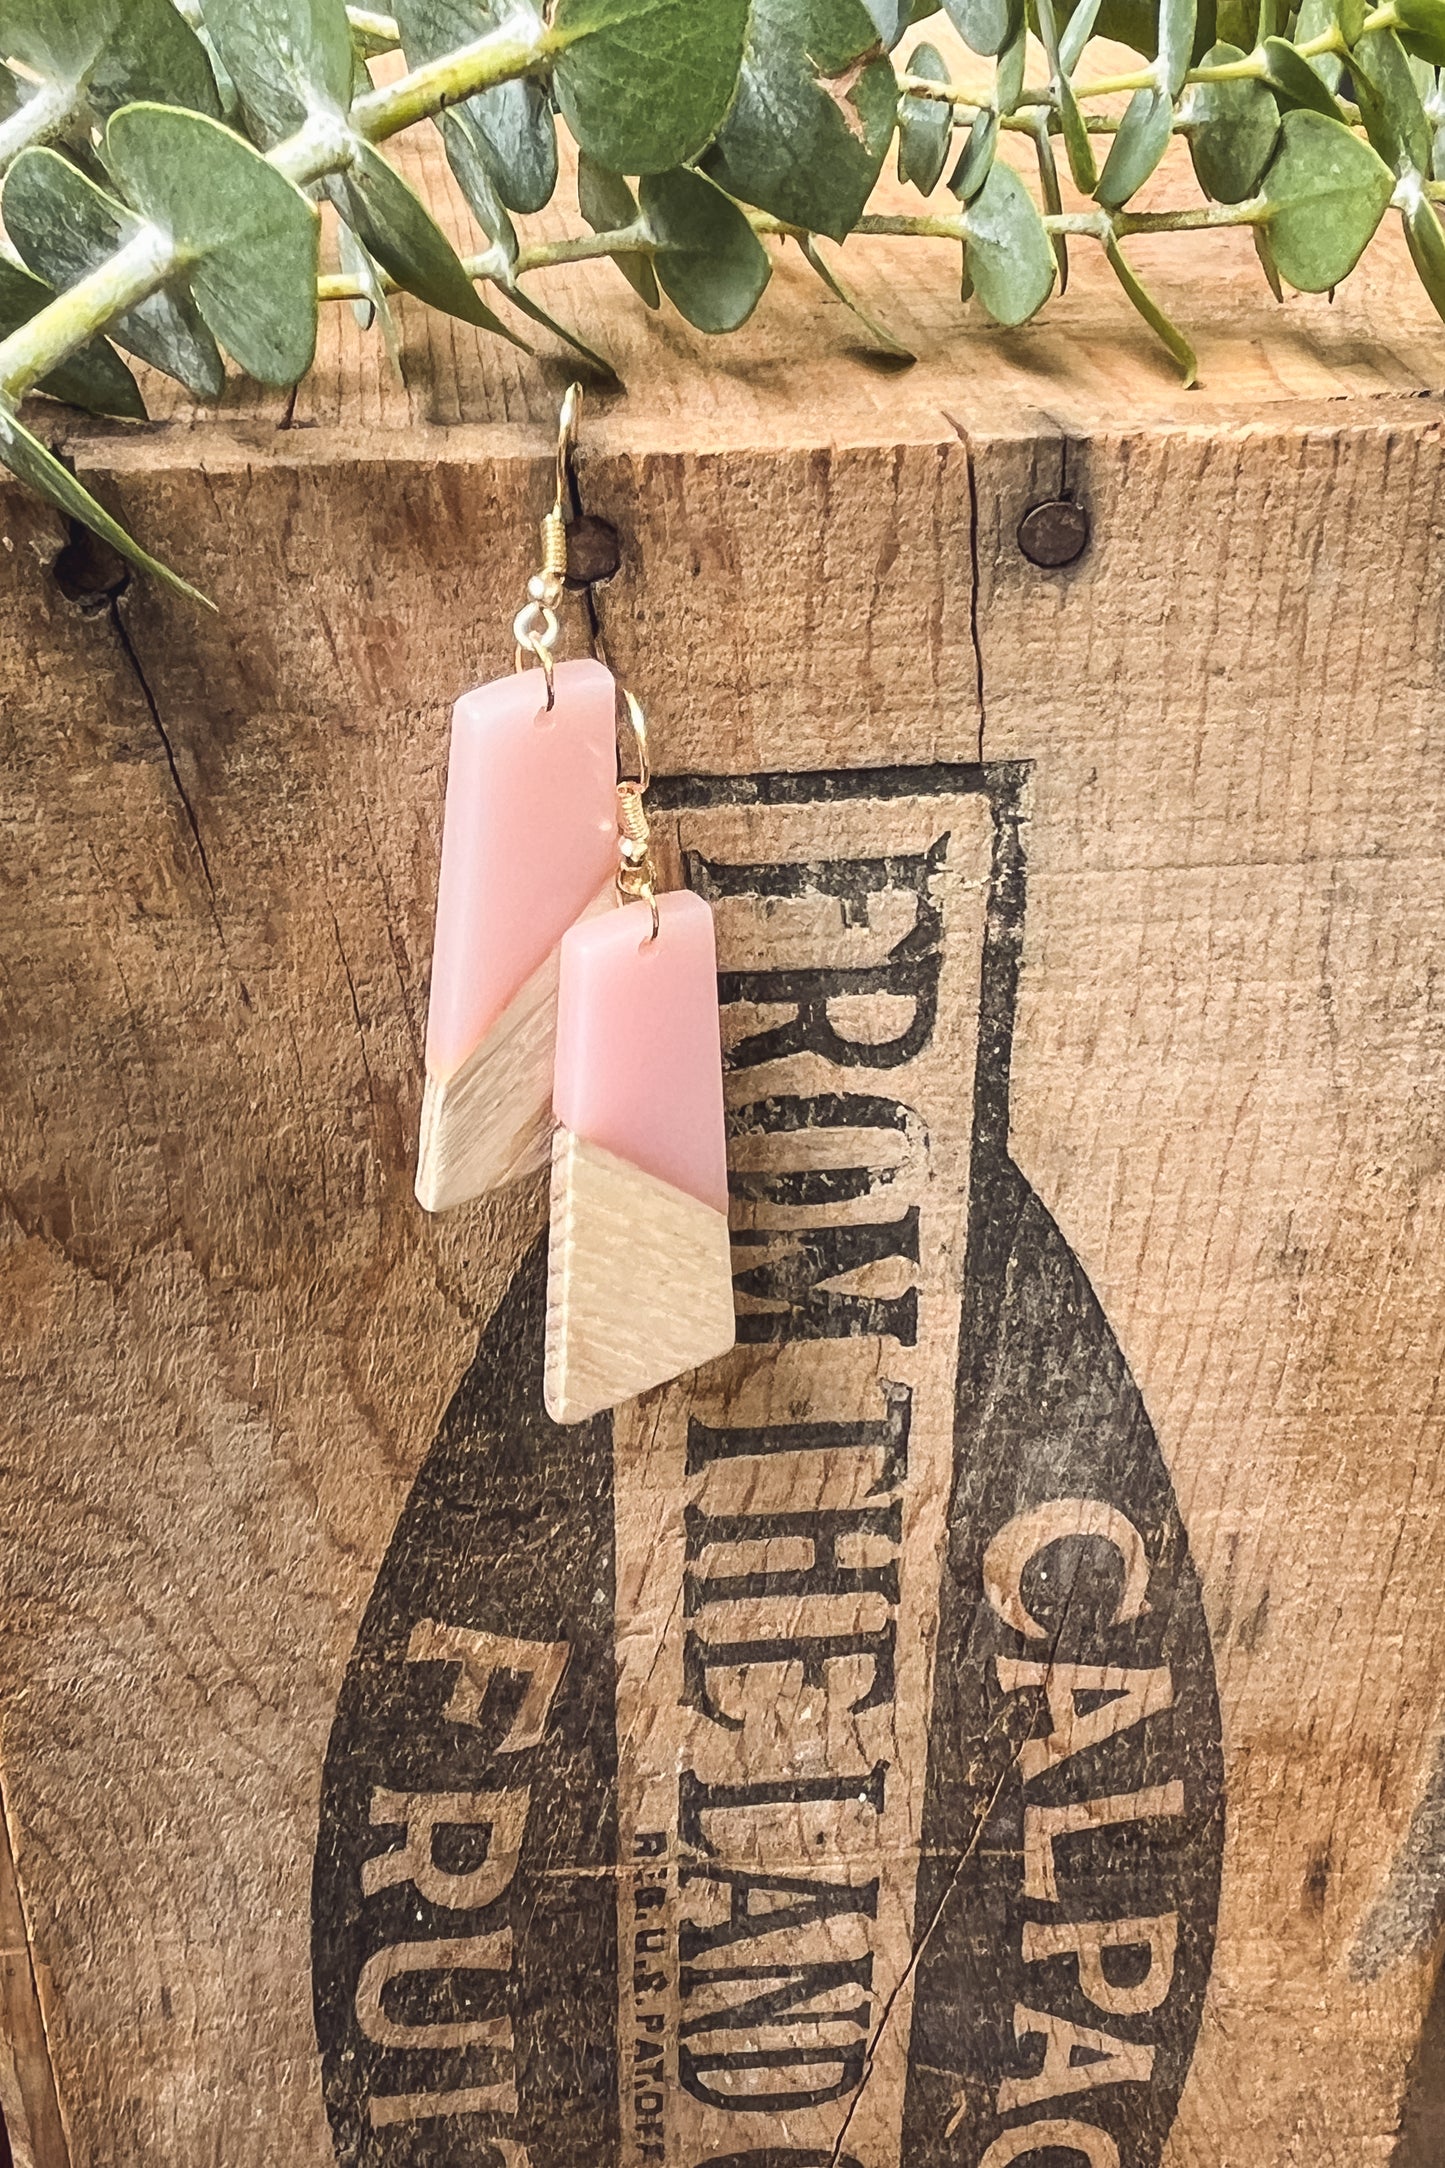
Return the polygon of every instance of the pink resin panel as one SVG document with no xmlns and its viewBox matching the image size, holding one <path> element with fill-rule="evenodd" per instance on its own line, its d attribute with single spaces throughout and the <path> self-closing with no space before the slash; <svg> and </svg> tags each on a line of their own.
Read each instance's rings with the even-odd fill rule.
<svg viewBox="0 0 1445 2168">
<path fill-rule="evenodd" d="M 520 989 L 606 882 L 616 862 L 615 680 L 599 662 L 588 659 L 564 662 L 555 671 L 555 707 L 546 712 L 543 674 L 536 668 L 474 688 L 457 701 L 453 714 L 427 1036 L 427 1067 L 444 1080 L 465 1062 Z"/>
<path fill-rule="evenodd" d="M 723 1213 L 728 1209 L 716 958 L 712 911 L 703 898 L 684 890 L 659 897 L 660 934 L 650 941 L 651 918 L 646 903 L 634 903 L 574 925 L 562 943 L 554 1111 L 562 1127 Z"/>
</svg>

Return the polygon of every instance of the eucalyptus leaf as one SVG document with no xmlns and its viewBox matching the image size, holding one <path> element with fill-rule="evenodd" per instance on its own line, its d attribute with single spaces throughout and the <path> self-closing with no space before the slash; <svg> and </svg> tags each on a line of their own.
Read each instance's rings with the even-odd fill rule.
<svg viewBox="0 0 1445 2168">
<path fill-rule="evenodd" d="M 577 163 L 577 187 L 579 208 L 584 219 L 594 232 L 621 232 L 639 220 L 639 206 L 625 178 L 601 166 L 582 152 Z M 660 307 L 660 296 L 656 277 L 650 258 L 643 252 L 618 250 L 610 258 L 650 309 Z"/>
<path fill-rule="evenodd" d="M 877 346 L 892 359 L 909 363 L 916 361 L 916 355 L 870 312 L 860 302 L 835 269 L 823 256 L 815 240 L 809 237 L 800 240 L 798 245 L 805 259 L 832 293 L 855 315 Z"/>
<path fill-rule="evenodd" d="M 1314 112 L 1325 118 L 1338 121 L 1343 118 L 1338 104 L 1317 73 L 1289 42 L 1278 36 L 1265 39 L 1262 47 L 1269 73 L 1269 80 L 1286 106 Z"/>
<path fill-rule="evenodd" d="M 454 173 L 485 226 L 487 222 L 480 205 L 473 200 L 472 159 L 481 161 L 497 196 L 508 210 L 525 214 L 542 209 L 555 191 L 558 169 L 556 130 L 546 88 L 530 79 L 518 79 L 483 91 L 438 117 Z M 412 68 L 438 59 L 506 26 L 520 27 L 525 35 L 541 31 L 543 18 L 528 0 L 397 0 L 395 12 L 407 61 Z M 464 143 L 461 162 L 452 153 Z"/>
<path fill-rule="evenodd" d="M 1271 258 L 1283 279 L 1302 291 L 1326 291 L 1348 276 L 1376 230 L 1394 191 L 1394 177 L 1375 151 L 1341 123 L 1311 112 L 1291 111 L 1282 118 L 1278 147 L 1261 183 L 1266 209 Z"/>
<path fill-rule="evenodd" d="M 507 338 L 514 344 L 525 345 L 483 300 L 451 244 L 415 193 L 374 147 L 356 137 L 351 164 L 331 182 L 340 210 L 366 247 L 399 287 L 445 313 Z"/>
<path fill-rule="evenodd" d="M 1057 22 L 1052 0 L 1036 0 L 1040 35 L 1048 57 L 1061 127 L 1072 179 L 1082 193 L 1092 194 L 1098 182 L 1098 169 L 1084 119 L 1077 102 L 1068 74 L 1062 64 Z"/>
<path fill-rule="evenodd" d="M 338 225 L 338 251 L 342 270 L 357 279 L 364 289 L 363 298 L 353 304 L 354 313 L 364 329 L 379 328 L 392 370 L 403 385 L 405 380 L 400 338 L 383 283 L 383 275 L 369 253 L 343 220 Z"/>
<path fill-rule="evenodd" d="M 125 362 L 104 339 L 96 337 L 74 350 L 64 361 L 39 381 L 37 389 L 52 397 L 94 413 L 144 419 L 147 412 L 138 386 Z M 31 272 L 0 257 L 0 338 L 6 337 L 55 299 L 55 289 Z"/>
<path fill-rule="evenodd" d="M 1397 173 L 1429 174 L 1431 158 L 1431 132 L 1410 62 L 1398 39 L 1390 32 L 1371 32 L 1361 37 L 1351 56 L 1351 69 L 1362 118 L 1372 145 Z"/>
<path fill-rule="evenodd" d="M 1445 235 L 1434 204 L 1422 194 L 1415 197 L 1404 213 L 1405 234 L 1410 253 L 1421 282 L 1438 314 L 1445 320 Z"/>
<path fill-rule="evenodd" d="M 34 146 L 19 155 L 4 178 L 3 209 L 6 233 L 30 269 L 58 291 L 95 272 L 140 229 L 140 220 L 52 149 Z M 116 342 L 179 382 L 197 399 L 216 400 L 224 387 L 225 373 L 219 350 L 184 287 L 174 292 L 161 290 L 115 320 L 109 329 Z"/>
<path fill-rule="evenodd" d="M 1017 0 L 944 0 L 945 11 L 962 38 L 977 53 L 988 56 L 997 53 L 1009 39 L 1017 14 Z"/>
<path fill-rule="evenodd" d="M 1001 49 L 996 60 L 994 99 L 995 108 L 1002 115 L 1012 114 L 1017 108 L 1023 91 L 1027 61 L 1028 30 L 1026 21 L 1020 13 L 1013 36 Z"/>
<path fill-rule="evenodd" d="M 737 92 L 749 16 L 749 0 L 558 0 L 549 39 L 557 54 L 553 82 L 558 103 L 578 146 L 615 171 L 638 174 L 664 172 L 698 155 L 715 135 Z"/>
<path fill-rule="evenodd" d="M 311 113 L 346 114 L 351 104 L 354 56 L 344 0 L 205 0 L 205 24 L 259 141 L 268 146 L 297 133 Z"/>
<path fill-rule="evenodd" d="M 1058 39 L 1059 64 L 1064 73 L 1072 77 L 1089 39 L 1093 34 L 1100 10 L 1101 0 L 1081 0 L 1068 15 Z"/>
<path fill-rule="evenodd" d="M 771 259 L 736 203 L 704 175 L 684 166 L 669 173 L 642 176 L 639 189 L 641 211 L 656 245 L 655 272 L 662 288 L 688 322 L 706 333 L 735 330 L 752 313 L 771 275 Z"/>
<path fill-rule="evenodd" d="M 1192 387 L 1197 378 L 1197 356 L 1187 337 L 1158 304 L 1123 255 L 1115 238 L 1111 236 L 1104 243 L 1106 257 L 1132 304 L 1183 369 L 1186 388 Z"/>
<path fill-rule="evenodd" d="M 498 278 L 498 287 L 512 305 L 540 327 L 548 331 L 591 367 L 610 389 L 622 390 L 622 381 L 612 363 L 600 352 L 540 305 L 512 275 Z"/>
<path fill-rule="evenodd" d="M 1095 191 L 1096 199 L 1108 209 L 1122 208 L 1155 170 L 1168 147 L 1174 120 L 1173 98 L 1166 90 L 1138 91 L 1131 98 L 1115 136 Z"/>
<path fill-rule="evenodd" d="M 949 180 L 950 189 L 962 202 L 969 202 L 979 193 L 987 179 L 995 159 L 1000 131 L 999 116 L 991 110 L 982 108 L 975 116 L 965 147 Z"/>
<path fill-rule="evenodd" d="M 1436 66 L 1445 65 L 1445 0 L 1394 0 L 1394 9 L 1402 39 L 1408 50 Z"/>
<path fill-rule="evenodd" d="M 1196 0 L 1159 0 L 1159 34 L 1158 59 L 1163 78 L 1163 88 L 1175 98 L 1182 88 L 1190 63 L 1196 30 Z"/>
<path fill-rule="evenodd" d="M 1042 195 L 1046 212 L 1056 216 L 1062 212 L 1062 199 L 1058 169 L 1052 142 L 1043 116 L 1037 117 L 1033 132 Z M 1061 298 L 1067 291 L 1070 271 L 1067 238 L 1060 232 L 1050 236 L 1058 272 L 1058 289 Z"/>
<path fill-rule="evenodd" d="M 1294 25 L 1293 40 L 1296 46 L 1303 46 L 1337 27 L 1339 19 L 1335 0 L 1303 0 Z M 1338 93 L 1344 62 L 1336 52 L 1311 56 L 1307 63 L 1321 79 L 1331 93 Z M 1359 0 L 1360 21 L 1353 35 L 1357 38 L 1363 26 L 1363 0 Z M 1353 43 L 1353 38 L 1347 37 L 1347 42 Z"/>
<path fill-rule="evenodd" d="M 926 197 L 936 187 L 948 155 L 952 131 L 952 106 L 941 101 L 906 96 L 899 107 L 898 166 L 899 179 L 911 182 Z M 950 81 L 947 64 L 934 46 L 924 43 L 916 48 L 907 63 L 907 73 L 940 84 Z"/>
<path fill-rule="evenodd" d="M 65 86 L 74 103 L 99 123 L 124 103 L 142 99 L 186 107 L 215 116 L 221 108 L 206 50 L 169 0 L 5 0 L 0 38 L 6 57 L 17 60 L 45 81 Z"/>
<path fill-rule="evenodd" d="M 1013 167 L 996 161 L 980 193 L 965 213 L 967 262 L 974 289 L 985 310 L 1000 324 L 1011 328 L 1028 320 L 1042 307 L 1052 289 L 1057 269 L 1048 234 L 1031 196 Z"/>
<path fill-rule="evenodd" d="M 319 221 L 315 208 L 252 147 L 215 120 L 160 105 L 135 103 L 113 114 L 105 136 L 106 162 L 130 206 L 171 233 L 196 305 L 209 329 L 246 372 L 264 383 L 289 386 L 307 372 L 315 352 Z"/>
<path fill-rule="evenodd" d="M 489 241 L 499 248 L 509 263 L 515 261 L 520 246 L 513 220 L 496 187 L 485 142 L 481 138 L 471 106 L 475 100 L 435 116 L 450 167 L 475 217 Z"/>
<path fill-rule="evenodd" d="M 895 48 L 912 19 L 913 11 L 912 0 L 863 0 L 877 30 L 880 41 L 889 50 Z"/>
<path fill-rule="evenodd" d="M 0 408 L 0 462 L 44 499 L 91 529 L 134 566 L 159 578 L 178 593 L 210 610 L 214 608 L 207 597 L 142 549 L 42 442 L 25 429 L 14 416 Z"/>
<path fill-rule="evenodd" d="M 1279 111 L 1269 87 L 1258 80 L 1242 79 L 1199 84 L 1190 91 L 1186 132 L 1195 172 L 1203 191 L 1214 200 L 1228 205 L 1245 201 L 1253 194 L 1272 152 L 1279 129 Z M 1220 42 L 1208 50 L 1205 66 L 1226 65 L 1245 58 L 1238 46 Z"/>
<path fill-rule="evenodd" d="M 1255 225 L 1250 228 L 1257 257 L 1264 272 L 1265 277 L 1276 302 L 1282 304 L 1284 300 L 1283 286 L 1270 246 L 1267 226 Z"/>
<path fill-rule="evenodd" d="M 873 22 L 860 0 L 753 0 L 751 25 L 736 98 L 706 164 L 726 191 L 792 224 L 842 240 L 861 216 L 891 142 L 898 108 L 898 84 L 890 63 L 880 50 Z"/>
</svg>

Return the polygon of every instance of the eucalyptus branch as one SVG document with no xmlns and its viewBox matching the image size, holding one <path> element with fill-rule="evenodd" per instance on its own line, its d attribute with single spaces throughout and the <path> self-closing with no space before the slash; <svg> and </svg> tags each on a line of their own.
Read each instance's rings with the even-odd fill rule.
<svg viewBox="0 0 1445 2168">
<path fill-rule="evenodd" d="M 1192 343 L 1154 299 L 1125 252 L 1130 237 L 1250 227 L 1273 289 L 1323 293 L 1348 277 L 1392 204 L 1406 228 L 1414 270 L 1445 318 L 1445 143 L 1445 0 L 1338 1 L 1318 36 L 1298 36 L 1304 0 L 1247 0 L 1239 44 L 1190 69 L 1197 0 L 1144 0 L 1137 49 L 1157 56 L 1125 72 L 1076 82 L 1099 11 L 1085 0 L 1058 37 L 1048 8 L 1039 17 L 1051 81 L 1027 87 L 1020 31 L 994 56 L 991 89 L 957 83 L 936 47 L 918 42 L 903 67 L 878 43 L 874 0 L 823 72 L 782 0 L 408 0 L 401 13 L 325 0 L 24 0 L 6 34 L 24 102 L 0 120 L 9 298 L 39 310 L 0 343 L 0 463 L 152 570 L 154 564 L 19 421 L 16 405 L 33 387 L 120 416 L 143 415 L 143 390 L 105 334 L 180 381 L 198 400 L 218 397 L 230 363 L 272 385 L 296 384 L 314 362 L 318 304 L 347 299 L 395 345 L 388 297 L 399 289 L 493 335 L 516 337 L 502 301 L 607 369 L 578 333 L 555 322 L 524 281 L 551 268 L 609 259 L 649 307 L 663 298 L 704 333 L 735 331 L 759 303 L 779 261 L 772 240 L 792 240 L 837 300 L 902 361 L 911 355 L 847 287 L 818 240 L 941 239 L 963 254 L 964 292 L 999 326 L 1027 324 L 1067 277 L 1069 240 L 1097 241 L 1125 297 L 1193 382 Z M 376 145 L 426 120 L 438 121 L 453 174 L 490 245 L 463 256 Z M 512 221 L 544 209 L 558 186 L 558 114 L 578 146 L 577 208 L 590 231 L 528 242 Z M 1204 201 L 1149 211 L 1130 208 L 1182 134 Z M 896 138 L 899 174 L 925 199 L 913 215 L 867 208 Z M 317 196 L 323 189 L 341 219 L 341 268 L 316 278 Z M 399 81 L 373 87 L 356 59 L 401 46 L 412 65 Z M 992 41 L 994 13 L 979 0 L 947 0 L 954 26 Z M 1030 137 L 1038 188 L 996 153 L 1006 134 Z M 1348 105 L 1335 94 L 1326 55 L 1348 66 L 1365 103 Z M 1063 209 L 1060 168 L 1065 158 L 1082 207 Z M 447 37 L 492 24 L 453 51 Z"/>
<path fill-rule="evenodd" d="M 177 254 L 169 236 L 149 225 L 142 228 L 95 273 L 65 291 L 0 344 L 0 394 L 12 407 L 62 360 L 94 337 L 98 329 L 155 293 L 177 267 Z"/>
<path fill-rule="evenodd" d="M 0 399 L 12 406 L 72 353 L 167 283 L 184 266 L 182 252 L 163 234 L 148 228 L 95 273 L 70 287 L 0 343 Z M 545 56 L 546 42 L 504 29 L 356 101 L 351 111 L 351 127 L 371 140 L 379 140 L 480 90 L 528 73 Z M 346 169 L 355 155 L 352 132 L 339 115 L 314 114 L 296 135 L 273 147 L 265 161 L 299 188 Z"/>
</svg>

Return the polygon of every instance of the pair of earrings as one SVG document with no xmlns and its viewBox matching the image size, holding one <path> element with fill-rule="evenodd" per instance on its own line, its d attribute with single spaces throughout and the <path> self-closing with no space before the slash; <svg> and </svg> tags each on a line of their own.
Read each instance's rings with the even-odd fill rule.
<svg viewBox="0 0 1445 2168">
<path fill-rule="evenodd" d="M 561 409 L 555 505 L 542 524 L 543 564 L 514 623 L 515 673 L 464 693 L 453 711 L 426 1049 L 426 1080 L 415 1193 L 425 1210 L 438 1213 L 552 1163 L 544 1402 L 554 1422 L 580 1422 L 726 1352 L 734 1343 L 715 940 L 710 906 L 691 891 L 657 894 L 644 798 L 650 775 L 642 709 L 624 694 L 641 762 L 638 778 L 619 780 L 616 681 L 597 660 L 554 662 L 566 568 L 566 467 L 581 397 L 574 384 Z"/>
</svg>

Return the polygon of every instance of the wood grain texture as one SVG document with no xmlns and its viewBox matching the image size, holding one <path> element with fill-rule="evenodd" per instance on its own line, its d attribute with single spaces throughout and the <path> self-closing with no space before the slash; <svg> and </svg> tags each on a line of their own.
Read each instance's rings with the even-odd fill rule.
<svg viewBox="0 0 1445 2168">
<path fill-rule="evenodd" d="M 552 1097 L 556 1034 L 559 952 L 556 948 L 532 974 L 466 1061 L 448 1079 L 426 1074 L 420 1121 L 415 1192 L 423 1209 L 435 1213 L 463 1204 L 543 1169 L 551 1163 L 553 1134 Z M 582 916 L 587 917 L 613 903 L 611 882 Z"/>
<path fill-rule="evenodd" d="M 1164 2158 L 1169 2168 L 1374 2168 L 1434 2079 L 1416 2055 L 1440 1953 L 1429 1935 L 1368 1974 L 1354 1955 L 1438 1766 L 1444 1677 L 1442 1339 L 1445 621 L 1445 341 L 1388 235 L 1338 297 L 1269 302 L 1239 236 L 1139 246 L 1139 268 L 1200 339 L 1204 390 L 1184 395 L 1084 249 L 1067 298 L 1016 335 L 959 322 L 949 250 L 850 244 L 849 273 L 921 356 L 903 376 L 861 359 L 852 323 L 791 256 L 739 338 L 709 345 L 670 317 L 650 326 L 606 266 L 549 275 L 545 294 L 617 356 L 629 395 L 594 401 L 577 467 L 583 504 L 619 529 L 623 567 L 593 598 L 598 639 L 648 706 L 662 774 L 845 770 L 890 762 L 1026 760 L 1030 911 L 1013 1073 L 1014 1153 L 1084 1266 L 1146 1398 L 1200 1567 L 1220 1672 L 1229 1808 L 1223 1915 L 1201 2045 Z M 44 415 L 81 477 L 218 601 L 214 620 L 139 584 L 86 615 L 48 577 L 63 533 L 13 489 L 0 499 L 2 1278 L 7 1482 L 0 1493 L 0 1759 L 74 2168 L 323 2168 L 333 2158 L 319 2091 L 308 1985 L 309 1894 L 323 1754 L 348 1653 L 412 1477 L 544 1205 L 540 1181 L 428 1223 L 410 1195 L 448 710 L 459 688 L 503 665 L 547 487 L 561 357 L 534 362 L 403 303 L 405 391 L 340 310 L 294 408 L 253 390 L 141 430 Z M 1013 540 L 1027 506 L 1062 489 L 1089 508 L 1093 543 L 1076 568 L 1040 573 Z M 460 232 L 433 157 L 419 177 Z"/>
<path fill-rule="evenodd" d="M 0 2113 L 14 2168 L 69 2168 L 70 2156 L 58 2101 L 42 2000 L 43 1958 L 40 1975 L 16 1879 L 8 1829 L 0 1809 Z"/>
<path fill-rule="evenodd" d="M 717 1359 L 733 1346 L 735 1334 L 727 1216 L 564 1128 L 556 1129 L 552 1157 L 545 1392 L 547 1411 L 559 1423 L 578 1423 Z"/>
</svg>

